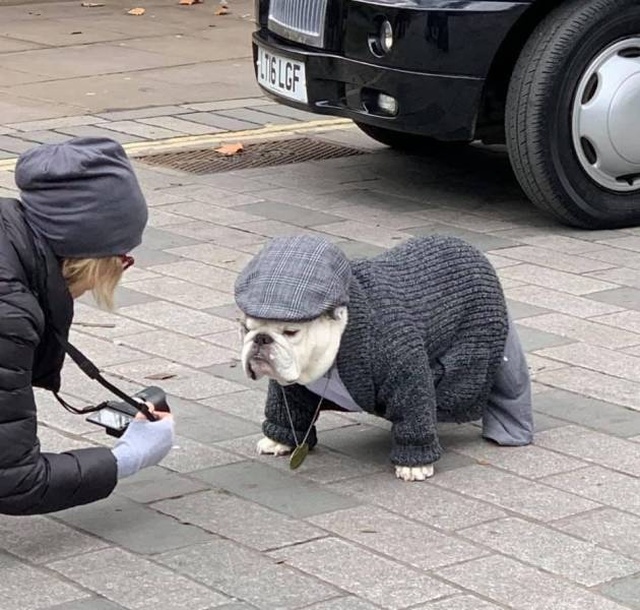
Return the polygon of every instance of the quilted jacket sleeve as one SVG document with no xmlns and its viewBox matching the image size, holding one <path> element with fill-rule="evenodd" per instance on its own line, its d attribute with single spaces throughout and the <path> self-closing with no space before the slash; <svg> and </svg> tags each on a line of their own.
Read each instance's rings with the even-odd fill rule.
<svg viewBox="0 0 640 610">
<path fill-rule="evenodd" d="M 91 448 L 59 454 L 41 453 L 37 433 L 36 407 L 31 384 L 34 354 L 40 339 L 40 321 L 35 313 L 40 311 L 35 298 L 26 290 L 14 289 L 0 295 L 0 514 L 23 515 L 52 512 L 94 501 L 108 496 L 115 486 L 117 478 L 116 460 L 108 448 Z"/>
</svg>

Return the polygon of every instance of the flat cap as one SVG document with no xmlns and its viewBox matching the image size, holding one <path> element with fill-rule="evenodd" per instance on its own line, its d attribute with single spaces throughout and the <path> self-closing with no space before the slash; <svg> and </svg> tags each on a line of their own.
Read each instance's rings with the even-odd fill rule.
<svg viewBox="0 0 640 610">
<path fill-rule="evenodd" d="M 348 304 L 352 274 L 350 262 L 339 248 L 324 238 L 311 235 L 299 235 L 274 238 L 248 263 L 235 282 L 235 299 L 238 306 L 246 315 L 260 319 L 291 321 L 306 321 L 311 320 L 339 306 Z"/>
</svg>

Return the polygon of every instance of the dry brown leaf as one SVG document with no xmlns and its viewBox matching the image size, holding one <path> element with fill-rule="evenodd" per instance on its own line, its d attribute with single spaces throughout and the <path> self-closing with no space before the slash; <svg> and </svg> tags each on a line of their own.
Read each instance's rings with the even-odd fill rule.
<svg viewBox="0 0 640 610">
<path fill-rule="evenodd" d="M 220 6 L 214 13 L 214 15 L 219 16 L 226 15 L 230 13 L 229 9 L 227 7 L 223 6 Z"/>
<path fill-rule="evenodd" d="M 156 374 L 151 374 L 145 377 L 145 379 L 156 380 L 163 380 L 170 379 L 176 377 L 176 374 L 166 373 L 154 373 Z"/>
<path fill-rule="evenodd" d="M 127 14 L 135 16 L 140 16 L 144 14 L 146 9 L 138 7 L 134 8 L 127 11 Z"/>
<path fill-rule="evenodd" d="M 81 6 L 83 7 L 90 8 L 101 7 L 105 6 L 105 4 L 100 2 L 81 2 Z"/>
<path fill-rule="evenodd" d="M 218 148 L 214 150 L 224 156 L 233 156 L 243 151 L 245 147 L 240 143 L 233 144 L 226 144 Z"/>
<path fill-rule="evenodd" d="M 188 6 L 200 3 L 202 3 L 203 0 L 179 0 L 179 4 L 182 5 L 188 5 Z"/>
</svg>

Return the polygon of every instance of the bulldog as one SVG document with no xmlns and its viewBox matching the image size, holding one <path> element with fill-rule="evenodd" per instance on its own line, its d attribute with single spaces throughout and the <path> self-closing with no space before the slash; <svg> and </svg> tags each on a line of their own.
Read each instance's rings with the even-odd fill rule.
<svg viewBox="0 0 640 610">
<path fill-rule="evenodd" d="M 311 448 L 318 442 L 314 425 L 324 400 L 343 410 L 368 412 L 392 421 L 392 461 L 397 478 L 407 481 L 422 481 L 434 475 L 434 464 L 442 454 L 435 422 L 483 420 L 483 436 L 502 445 L 525 445 L 532 441 L 531 392 L 524 354 L 509 319 L 497 275 L 485 257 L 473 247 L 455 238 L 435 236 L 415 239 L 371 259 L 350 262 L 338 247 L 319 237 L 304 235 L 273 239 L 240 273 L 235 288 L 236 301 L 243 314 L 241 364 L 250 379 L 270 378 L 263 428 L 265 436 L 257 444 L 259 454 L 286 455 L 305 439 Z"/>
</svg>

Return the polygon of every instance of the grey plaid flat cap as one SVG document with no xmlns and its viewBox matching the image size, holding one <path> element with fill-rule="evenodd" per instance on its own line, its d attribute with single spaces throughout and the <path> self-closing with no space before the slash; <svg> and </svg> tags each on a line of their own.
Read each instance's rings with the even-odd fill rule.
<svg viewBox="0 0 640 610">
<path fill-rule="evenodd" d="M 238 306 L 245 314 L 255 318 L 288 321 L 305 321 L 313 319 L 336 307 L 348 304 L 352 273 L 349 261 L 340 249 L 325 239 L 310 235 L 277 237 L 270 241 L 248 264 L 239 275 L 235 284 L 235 299 Z"/>
</svg>

